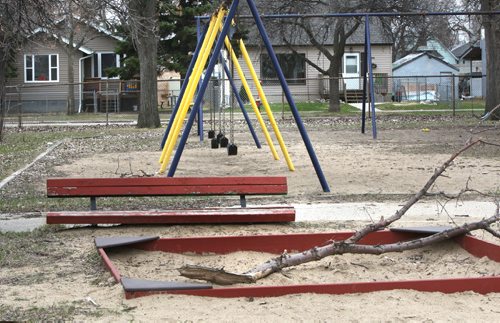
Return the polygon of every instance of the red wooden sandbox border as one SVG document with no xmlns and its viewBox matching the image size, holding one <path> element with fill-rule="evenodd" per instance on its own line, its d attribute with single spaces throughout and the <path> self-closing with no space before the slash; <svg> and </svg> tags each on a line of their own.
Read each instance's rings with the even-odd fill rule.
<svg viewBox="0 0 500 323">
<path fill-rule="evenodd" d="M 127 299 L 156 294 L 179 294 L 218 297 L 270 297 L 301 293 L 340 294 L 353 293 L 359 293 L 398 289 L 408 289 L 421 291 L 451 293 L 469 291 L 485 294 L 493 292 L 500 292 L 500 276 L 485 276 L 443 279 L 361 282 L 275 286 L 263 286 L 211 287 L 207 289 L 150 290 L 130 291 L 125 290 L 125 295 Z M 214 253 L 225 254 L 237 251 L 259 251 L 280 254 L 284 249 L 291 250 L 305 250 L 317 245 L 321 245 L 330 240 L 342 240 L 348 238 L 353 232 L 333 233 L 238 236 L 206 237 L 174 238 L 152 238 L 151 241 L 128 244 L 127 247 L 149 251 L 160 251 L 178 253 L 190 252 L 199 253 Z M 471 254 L 477 257 L 487 257 L 496 262 L 500 262 L 500 245 L 487 242 L 465 234 L 453 240 Z M 360 243 L 373 245 L 378 244 L 392 243 L 421 237 L 423 234 L 407 232 L 379 231 L 366 236 Z M 105 247 L 97 249 L 107 267 L 117 282 L 122 282 L 122 276 L 107 255 Z"/>
</svg>

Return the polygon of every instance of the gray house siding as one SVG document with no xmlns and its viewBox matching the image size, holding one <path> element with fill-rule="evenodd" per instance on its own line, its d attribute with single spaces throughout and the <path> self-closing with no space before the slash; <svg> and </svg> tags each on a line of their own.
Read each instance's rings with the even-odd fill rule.
<svg viewBox="0 0 500 323">
<path fill-rule="evenodd" d="M 324 84 L 323 77 L 314 67 L 306 63 L 305 68 L 305 75 L 306 79 L 303 84 L 289 84 L 289 87 L 298 102 L 310 102 L 319 100 L 325 96 L 324 89 L 322 83 Z M 390 77 L 392 74 L 392 49 L 390 45 L 376 45 L 372 47 L 373 64 L 376 64 L 376 68 L 372 69 L 374 74 L 385 74 Z M 330 63 L 326 57 L 319 53 L 317 49 L 311 46 L 296 46 L 295 49 L 298 53 L 304 54 L 310 60 L 319 66 L 323 69 L 327 69 Z M 280 103 L 282 100 L 282 90 L 279 81 L 275 83 L 264 83 L 263 85 L 267 99 L 273 103 Z M 262 79 L 260 55 L 268 52 L 258 47 L 249 47 L 248 52 L 257 75 Z M 249 82 L 252 92 L 256 97 L 257 91 L 251 79 L 249 70 L 242 58 L 240 58 L 239 62 Z M 346 49 L 353 53 L 361 53 L 365 48 L 361 45 L 352 45 Z M 275 46 L 274 49 L 277 54 L 282 53 L 290 53 L 289 49 L 279 46 Z M 389 81 L 389 89 L 392 87 L 390 78 Z M 382 100 L 386 98 L 378 98 Z"/>
<path fill-rule="evenodd" d="M 74 50 L 73 70 L 74 76 L 71 81 L 68 77 L 68 56 L 63 44 L 53 36 L 43 32 L 37 33 L 28 39 L 18 53 L 15 60 L 16 76 L 8 80 L 7 99 L 9 112 L 15 112 L 20 109 L 26 113 L 40 113 L 65 112 L 67 107 L 68 89 L 68 83 L 81 83 L 87 78 L 92 78 L 92 70 L 91 66 L 92 54 L 87 54 L 89 50 L 95 53 L 114 53 L 116 45 L 116 39 L 96 30 L 87 30 L 84 37 L 88 40 L 83 44 L 83 50 Z M 26 81 L 25 76 L 25 55 L 51 55 L 56 54 L 58 58 L 58 81 Z M 77 108 L 80 104 L 80 93 L 83 86 L 79 84 L 74 87 L 75 104 Z M 78 41 L 78 34 L 74 41 Z M 22 104 L 17 104 L 20 99 Z"/>
<path fill-rule="evenodd" d="M 89 39 L 89 40 L 84 43 L 84 46 L 90 48 L 96 52 L 115 52 L 116 44 L 116 40 L 113 39 L 106 35 L 95 33 Z"/>
<path fill-rule="evenodd" d="M 17 76 L 8 80 L 7 86 L 19 86 L 21 89 L 22 112 L 61 112 L 66 111 L 68 88 L 67 84 L 71 82 L 78 82 L 78 66 L 79 60 L 82 56 L 82 52 L 76 52 L 73 66 L 75 75 L 73 80 L 68 80 L 68 57 L 63 47 L 52 39 L 48 39 L 41 34 L 27 41 L 17 55 L 15 67 Z M 38 54 L 45 55 L 54 54 L 58 54 L 58 81 L 42 81 L 30 82 L 25 80 L 25 55 L 36 55 Z M 12 94 L 6 98 L 12 103 L 11 106 L 16 106 L 20 95 Z M 78 101 L 78 87 L 75 88 L 75 97 Z M 10 89 L 9 93 L 15 93 L 14 89 Z"/>
</svg>

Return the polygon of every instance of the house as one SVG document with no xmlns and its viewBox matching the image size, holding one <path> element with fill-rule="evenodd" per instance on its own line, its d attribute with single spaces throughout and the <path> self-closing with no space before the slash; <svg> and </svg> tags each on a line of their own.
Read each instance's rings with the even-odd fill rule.
<svg viewBox="0 0 500 323">
<path fill-rule="evenodd" d="M 482 83 L 482 50 L 479 41 L 474 43 L 467 43 L 456 47 L 452 51 L 458 60 L 457 66 L 459 69 L 459 92 L 461 97 L 479 97 L 483 96 Z"/>
<path fill-rule="evenodd" d="M 126 106 L 131 106 L 130 100 L 138 101 L 138 83 L 123 83 L 116 79 L 108 78 L 106 74 L 107 67 L 120 67 L 120 56 L 115 53 L 117 42 L 122 39 L 106 29 L 99 26 L 85 24 L 78 20 L 74 32 L 74 43 L 81 41 L 82 45 L 77 49 L 73 49 L 73 78 L 68 77 L 68 47 L 69 41 L 66 35 L 62 33 L 51 32 L 43 28 L 38 28 L 26 41 L 15 57 L 16 76 L 8 80 L 8 85 L 10 89 L 7 99 L 11 107 L 17 106 L 18 101 L 22 102 L 22 111 L 39 113 L 54 112 L 65 112 L 67 108 L 68 94 L 70 90 L 69 83 L 75 84 L 74 88 L 75 106 L 77 111 L 97 112 L 106 109 L 110 111 L 118 111 Z"/>
<path fill-rule="evenodd" d="M 299 102 L 308 102 L 328 98 L 329 88 L 328 77 L 322 74 L 307 61 L 309 61 L 325 70 L 329 67 L 330 61 L 319 49 L 312 45 L 304 32 L 296 32 L 296 36 L 290 38 L 291 46 L 298 53 L 293 55 L 293 52 L 283 40 L 283 31 L 276 30 L 278 25 L 268 20 L 265 22 L 268 34 L 282 69 L 295 100 Z M 341 65 L 340 86 L 342 100 L 353 102 L 360 102 L 362 90 L 363 63 L 365 59 L 364 46 L 365 41 L 364 22 L 358 28 L 347 40 Z M 371 32 L 372 65 L 375 81 L 375 88 L 376 98 L 378 102 L 390 100 L 391 79 L 392 69 L 392 43 L 377 20 L 371 19 Z M 282 102 L 282 91 L 267 52 L 255 27 L 250 26 L 248 38 L 245 42 L 253 65 L 263 85 L 266 95 L 271 102 Z M 330 30 L 321 41 L 330 52 L 333 44 L 333 31 Z M 246 75 L 250 75 L 244 62 L 241 58 L 239 63 L 243 66 Z M 324 22 L 316 24 L 319 29 Z"/>
<path fill-rule="evenodd" d="M 425 51 L 410 54 L 398 60 L 392 64 L 392 72 L 394 80 L 393 87 L 393 99 L 397 101 L 449 101 L 458 97 L 457 77 L 459 70 L 457 67 L 447 62 L 442 58 L 435 55 L 435 53 Z"/>
<path fill-rule="evenodd" d="M 452 65 L 456 65 L 458 61 L 457 57 L 452 50 L 450 50 L 437 39 L 430 39 L 426 41 L 426 45 L 420 46 L 417 48 L 416 52 L 427 52 L 432 54 L 440 58 L 447 63 Z"/>
</svg>

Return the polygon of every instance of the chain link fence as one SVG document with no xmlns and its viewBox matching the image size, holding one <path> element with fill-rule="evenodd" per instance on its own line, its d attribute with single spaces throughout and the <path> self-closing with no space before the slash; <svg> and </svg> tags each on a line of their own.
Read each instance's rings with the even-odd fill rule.
<svg viewBox="0 0 500 323">
<path fill-rule="evenodd" d="M 404 109 L 405 105 L 418 104 L 432 104 L 452 110 L 467 108 L 472 104 L 479 108 L 484 108 L 482 82 L 484 75 L 464 76 L 445 75 L 397 77 L 379 73 L 374 75 L 374 95 L 376 104 L 391 105 Z M 74 84 L 75 112 L 85 114 L 124 114 L 137 113 L 140 105 L 140 82 L 136 80 L 97 80 Z M 69 84 L 55 84 L 8 86 L 6 90 L 5 104 L 7 119 L 21 115 L 40 115 L 67 112 Z M 294 79 L 288 80 L 289 88 L 296 103 L 328 103 L 331 80 L 323 75 L 315 78 Z M 212 78 L 205 92 L 203 103 L 206 110 L 219 111 L 221 106 L 228 106 L 232 99 L 231 85 L 227 79 Z M 182 79 L 158 80 L 158 110 L 169 114 L 179 98 Z M 339 98 L 342 102 L 353 103 L 362 102 L 363 92 L 363 78 L 344 78 L 340 77 L 336 79 L 339 85 Z M 272 104 L 287 105 L 284 93 L 278 80 L 260 80 L 267 99 Z M 235 78 L 234 82 L 243 102 L 248 103 L 248 97 L 240 80 Z M 252 80 L 248 80 L 254 99 L 259 99 L 255 85 Z"/>
</svg>

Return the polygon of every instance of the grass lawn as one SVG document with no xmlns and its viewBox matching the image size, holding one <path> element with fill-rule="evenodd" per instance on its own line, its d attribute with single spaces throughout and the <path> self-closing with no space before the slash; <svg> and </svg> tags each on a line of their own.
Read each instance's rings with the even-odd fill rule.
<svg viewBox="0 0 500 323">
<path fill-rule="evenodd" d="M 425 111 L 442 110 L 448 112 L 454 108 L 452 102 L 439 102 L 431 104 L 417 103 L 385 103 L 376 105 L 377 108 L 383 111 L 419 111 L 417 110 Z M 484 101 L 480 100 L 475 101 L 457 101 L 455 107 L 457 112 L 476 110 L 480 111 L 480 110 L 484 111 L 485 105 Z"/>
<path fill-rule="evenodd" d="M 22 115 L 22 123 L 37 122 L 47 123 L 54 122 L 130 122 L 137 121 L 138 116 L 137 113 L 110 113 L 107 115 L 104 113 L 82 113 L 71 115 L 66 115 L 65 113 L 39 114 L 26 114 Z M 312 102 L 297 102 L 296 105 L 300 113 L 315 114 L 322 116 L 327 115 L 347 115 L 359 112 L 357 109 L 343 103 L 341 105 L 341 111 L 337 113 L 332 113 L 328 111 L 328 103 Z M 283 112 L 286 113 L 292 113 L 288 104 L 275 103 L 270 105 L 271 109 L 275 114 Z M 169 121 L 171 110 L 160 110 L 160 119 L 163 122 Z M 14 123 L 18 124 L 18 116 L 14 114 L 6 117 L 6 122 Z M 253 114 L 253 110 L 249 103 L 245 105 L 247 113 Z M 241 114 L 241 110 L 235 106 L 235 113 Z M 207 115 L 210 111 L 206 106 L 203 111 Z M 266 114 L 262 106 L 261 113 Z"/>
<path fill-rule="evenodd" d="M 321 115 L 327 114 L 332 115 L 351 114 L 359 112 L 359 110 L 345 103 L 341 103 L 341 111 L 337 113 L 333 113 L 328 111 L 329 106 L 327 102 L 296 102 L 296 107 L 300 113 L 317 113 Z M 279 113 L 283 112 L 287 113 L 291 113 L 290 107 L 286 102 L 284 105 L 280 103 L 274 103 L 269 105 L 273 113 Z M 253 110 L 249 104 L 245 106 L 248 112 L 253 112 Z M 265 113 L 264 108 L 262 107 L 260 112 Z"/>
</svg>

